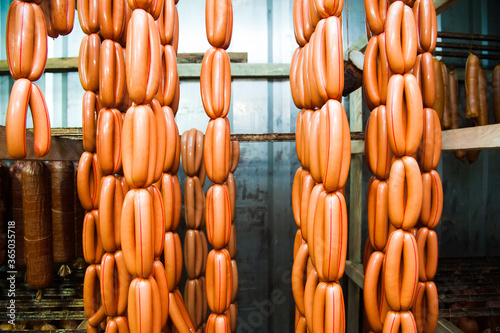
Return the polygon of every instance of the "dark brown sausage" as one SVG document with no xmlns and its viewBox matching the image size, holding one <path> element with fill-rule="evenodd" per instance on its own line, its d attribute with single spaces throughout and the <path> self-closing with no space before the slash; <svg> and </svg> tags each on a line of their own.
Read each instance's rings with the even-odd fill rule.
<svg viewBox="0 0 500 333">
<path fill-rule="evenodd" d="M 85 214 L 85 211 L 80 202 L 77 192 L 77 172 L 78 162 L 74 161 L 73 163 L 74 169 L 73 181 L 74 185 L 74 210 L 75 232 L 75 256 L 79 257 L 83 256 L 82 238 L 82 234 Z"/>
<path fill-rule="evenodd" d="M 52 229 L 53 251 L 53 259 L 55 263 L 68 263 L 75 258 L 75 250 L 74 237 L 75 233 L 74 198 L 75 193 L 74 182 L 74 169 L 73 162 L 63 161 L 56 161 L 52 163 L 51 170 L 52 215 Z"/>
<path fill-rule="evenodd" d="M 16 268 L 22 268 L 26 267 L 25 242 L 24 240 L 23 213 L 22 187 L 21 178 L 21 174 L 22 168 L 25 162 L 17 162 L 10 165 L 11 187 L 12 191 L 11 204 L 12 209 L 11 214 L 12 219 L 15 223 L 16 247 Z"/>
<path fill-rule="evenodd" d="M 51 218 L 51 198 L 48 172 L 46 167 L 43 163 L 31 161 L 25 163 L 21 172 L 24 225 L 24 231 L 27 271 L 27 280 L 28 284 L 31 288 L 40 289 L 46 287 L 51 283 L 53 278 L 52 259 L 52 241 Z"/>
</svg>

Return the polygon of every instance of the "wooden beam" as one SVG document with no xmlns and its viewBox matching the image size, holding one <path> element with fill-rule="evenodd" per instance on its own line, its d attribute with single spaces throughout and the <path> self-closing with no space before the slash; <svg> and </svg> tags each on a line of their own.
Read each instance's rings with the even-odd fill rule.
<svg viewBox="0 0 500 333">
<path fill-rule="evenodd" d="M 492 149 L 500 147 L 500 124 L 493 124 L 495 125 L 490 125 L 450 130 L 442 131 L 442 150 L 462 150 L 485 149 Z"/>
<path fill-rule="evenodd" d="M 434 4 L 436 9 L 436 14 L 438 15 L 442 13 L 454 5 L 456 4 L 461 0 L 434 0 Z"/>
<path fill-rule="evenodd" d="M 361 263 L 354 263 L 350 260 L 346 260 L 345 269 L 345 274 L 355 283 L 361 288 L 363 288 L 364 282 L 364 275 L 363 268 Z"/>
</svg>

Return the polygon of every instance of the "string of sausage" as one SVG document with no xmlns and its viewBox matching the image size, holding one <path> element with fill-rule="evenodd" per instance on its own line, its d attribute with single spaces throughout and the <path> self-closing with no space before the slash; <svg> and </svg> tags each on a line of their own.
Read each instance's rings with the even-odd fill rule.
<svg viewBox="0 0 500 333">
<path fill-rule="evenodd" d="M 124 0 L 118 1 L 98 1 L 79 0 L 77 4 L 79 21 L 83 31 L 87 34 L 82 40 L 79 57 L 79 75 L 82 86 L 86 91 L 83 97 L 82 112 L 83 145 L 85 150 L 79 162 L 77 176 L 77 187 L 79 199 L 86 212 L 84 221 L 82 242 L 85 260 L 90 264 L 86 270 L 84 282 L 84 310 L 88 320 L 87 331 L 97 331 L 99 326 L 112 331 L 116 325 L 122 329 L 128 326 L 126 319 L 120 316 L 125 315 L 130 276 L 125 265 L 124 253 L 121 249 L 120 227 L 122 202 L 129 188 L 123 178 L 121 154 L 121 136 L 123 124 L 123 118 L 118 108 L 125 111 L 129 103 L 126 99 L 124 53 L 119 42 L 124 34 L 130 12 Z"/>
<path fill-rule="evenodd" d="M 432 1 L 420 0 L 410 2 L 396 1 L 389 5 L 386 1 L 365 0 L 365 9 L 367 17 L 367 33 L 371 36 L 365 56 L 364 77 L 365 96 L 372 113 L 367 125 L 365 147 L 368 166 L 374 175 L 369 183 L 367 204 L 368 208 L 369 237 L 365 253 L 365 274 L 364 297 L 365 312 L 369 329 L 375 332 L 392 332 L 401 329 L 405 332 L 432 331 L 437 319 L 435 286 L 429 281 L 429 294 L 425 293 L 418 283 L 419 270 L 427 256 L 437 264 L 437 238 L 432 231 L 428 248 L 424 240 L 425 229 L 417 234 L 415 226 L 426 210 L 430 212 L 425 218 L 437 224 L 438 219 L 439 201 L 442 197 L 442 188 L 439 196 L 440 182 L 439 175 L 433 170 L 438 164 L 441 146 L 441 130 L 437 113 L 431 108 L 435 101 L 435 89 L 434 62 L 430 53 L 434 49 L 437 36 L 436 14 Z M 423 298 L 424 293 L 426 297 L 426 305 L 417 311 L 413 301 Z M 421 175 L 417 161 L 413 157 L 417 151 L 420 167 L 428 173 Z M 423 197 L 434 200 L 427 210 Z M 428 188 L 428 197 L 421 195 Z M 412 307 L 417 318 L 409 311 Z"/>
<path fill-rule="evenodd" d="M 229 332 L 231 328 L 231 313 L 229 309 L 232 298 L 232 287 L 233 277 L 230 254 L 227 249 L 231 233 L 232 216 L 229 189 L 227 184 L 230 168 L 230 127 L 227 115 L 229 111 L 231 91 L 231 76 L 229 56 L 226 51 L 231 41 L 233 20 L 232 0 L 206 0 L 205 5 L 205 18 L 207 39 L 212 47 L 206 51 L 202 64 L 200 79 L 200 87 L 203 106 L 205 111 L 210 118 L 205 134 L 203 157 L 207 176 L 213 183 L 206 194 L 205 213 L 207 236 L 214 249 L 209 252 L 206 265 L 206 289 L 208 306 L 212 312 L 208 319 L 206 326 L 206 332 Z"/>
<path fill-rule="evenodd" d="M 11 3 L 8 11 L 6 33 L 6 50 L 9 69 L 12 77 L 16 80 L 12 88 L 7 108 L 5 124 L 6 128 L 6 140 L 8 153 L 14 159 L 24 159 L 27 153 L 25 132 L 28 107 L 30 107 L 33 121 L 34 133 L 34 152 L 37 157 L 41 157 L 47 154 L 50 149 L 51 136 L 49 115 L 43 94 L 37 85 L 33 82 L 40 78 L 44 70 L 47 58 L 47 30 L 42 10 L 37 3 L 16 0 Z M 66 2 L 61 0 L 61 4 Z"/>
<path fill-rule="evenodd" d="M 350 133 L 346 114 L 340 102 L 343 89 L 343 55 L 340 14 L 343 8 L 343 1 L 302 0 L 294 2 L 294 28 L 296 39 L 299 45 L 293 56 L 290 77 L 292 96 L 297 107 L 302 109 L 298 115 L 296 125 L 296 143 L 297 155 L 302 167 L 297 170 L 292 191 L 292 201 L 295 220 L 299 229 L 296 235 L 294 249 L 294 263 L 292 273 L 292 288 L 296 306 L 295 332 L 321 332 L 338 330 L 345 331 L 345 321 L 343 295 L 338 281 L 343 275 L 345 265 L 347 240 L 347 213 L 344 195 L 344 188 L 350 165 Z"/>
<path fill-rule="evenodd" d="M 434 332 L 437 326 L 439 307 L 437 288 L 432 280 L 436 273 L 438 261 L 438 243 L 437 234 L 433 229 L 437 227 L 440 220 L 443 206 L 443 191 L 440 175 L 435 171 L 439 162 L 441 151 L 441 127 L 446 128 L 451 127 L 450 91 L 447 68 L 445 64 L 434 58 L 433 62 L 434 72 L 425 69 L 425 61 L 421 60 L 422 73 L 426 71 L 427 75 L 418 76 L 419 57 L 431 58 L 428 54 L 434 50 L 437 35 L 436 12 L 432 1 L 417 0 L 414 5 L 413 11 L 416 18 L 419 36 L 419 52 L 413 73 L 421 80 L 422 99 L 424 110 L 422 141 L 417 153 L 417 157 L 420 165 L 422 181 L 422 207 L 418 224 L 420 228 L 416 236 L 418 256 L 418 264 L 419 280 L 412 310 L 418 332 Z M 433 75 L 435 84 L 434 104 L 432 100 L 431 84 L 426 86 L 426 80 L 433 80 Z M 428 32 L 429 26 L 431 30 L 430 38 Z"/>
<path fill-rule="evenodd" d="M 185 221 L 188 228 L 185 235 L 184 242 L 184 262 L 187 274 L 187 279 L 184 289 L 184 301 L 188 312 L 193 321 L 195 330 L 199 330 L 204 331 L 203 326 L 207 316 L 207 304 L 205 288 L 205 271 L 208 252 L 207 240 L 205 234 L 202 230 L 205 224 L 204 212 L 205 208 L 205 194 L 202 188 L 206 177 L 203 159 L 203 149 L 204 137 L 202 132 L 193 128 L 183 133 L 181 137 L 181 153 L 183 169 L 187 177 L 184 186 L 184 201 Z"/>
</svg>

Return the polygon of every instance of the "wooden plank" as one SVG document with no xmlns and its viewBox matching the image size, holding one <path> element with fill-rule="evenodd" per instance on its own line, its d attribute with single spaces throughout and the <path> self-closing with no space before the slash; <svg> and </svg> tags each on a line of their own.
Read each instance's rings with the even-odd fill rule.
<svg viewBox="0 0 500 333">
<path fill-rule="evenodd" d="M 361 288 L 363 288 L 364 281 L 364 277 L 363 268 L 361 263 L 354 263 L 350 260 L 346 260 L 345 270 L 345 274 L 354 282 Z"/>
<path fill-rule="evenodd" d="M 438 333 L 463 333 L 463 331 L 449 322 L 448 320 L 442 318 L 438 320 L 438 324 L 435 332 Z"/>
<path fill-rule="evenodd" d="M 451 318 L 472 317 L 483 317 L 500 316 L 500 308 L 461 308 L 457 309 L 439 309 L 439 318 Z"/>
<path fill-rule="evenodd" d="M 466 294 L 460 295 L 446 294 L 448 295 L 440 294 L 439 297 L 439 302 L 449 304 L 447 303 L 470 302 L 479 302 L 496 301 L 500 299 L 500 293 L 489 293 L 487 294 Z"/>
<path fill-rule="evenodd" d="M 78 161 L 80 156 L 84 151 L 81 141 L 72 140 L 56 137 L 52 137 L 51 142 L 51 147 L 49 153 L 45 156 L 41 158 L 36 157 L 33 150 L 33 133 L 30 131 L 26 131 L 26 135 L 27 153 L 26 160 L 38 160 L 47 161 L 45 160 Z M 8 160 L 12 159 L 8 153 L 5 141 L 5 126 L 0 126 L 0 138 L 2 138 L 0 146 L 0 159 Z M 24 135 L 23 133 L 19 133 L 19 135 Z"/>
<path fill-rule="evenodd" d="M 16 307 L 19 308 L 73 308 L 77 307 L 79 308 L 83 308 L 83 299 L 43 299 L 40 301 L 34 300 L 16 300 Z M 6 308 L 10 302 L 10 300 L 0 300 L 0 308 Z"/>
<path fill-rule="evenodd" d="M 57 73 L 70 72 L 78 72 L 78 57 L 61 57 L 59 58 L 48 58 L 46 63 L 45 72 Z M 177 63 L 179 64 L 194 63 L 201 64 L 205 53 L 181 53 L 177 55 Z M 228 52 L 231 63 L 247 63 L 248 55 L 246 52 Z M 0 60 L 0 75 L 5 75 L 10 74 L 7 60 Z"/>
<path fill-rule="evenodd" d="M 357 263 L 361 263 L 362 239 L 362 185 L 362 179 L 363 162 L 362 155 L 357 154 L 352 156 L 350 168 L 349 183 L 349 213 L 348 242 L 349 246 L 348 255 L 348 259 L 352 262 Z M 360 299 L 361 295 L 359 286 L 351 279 L 348 282 L 347 293 L 348 297 L 346 318 L 347 326 L 347 332 L 352 333 L 359 332 L 360 314 Z M 362 99 L 363 101 L 362 89 L 360 88 L 353 92 L 349 97 L 349 119 L 350 131 L 354 132 L 358 132 L 362 131 Z"/>
<path fill-rule="evenodd" d="M 12 330 L 8 332 L 15 333 L 21 333 L 25 332 L 38 333 L 85 333 L 87 332 L 86 328 L 82 328 L 84 329 L 74 329 L 76 330 L 68 329 L 46 330 L 35 330 L 31 329 L 21 330 Z"/>
<path fill-rule="evenodd" d="M 490 125 L 442 131 L 442 150 L 460 150 L 483 149 L 492 149 L 500 147 L 500 124 L 493 124 L 495 125 Z"/>
</svg>

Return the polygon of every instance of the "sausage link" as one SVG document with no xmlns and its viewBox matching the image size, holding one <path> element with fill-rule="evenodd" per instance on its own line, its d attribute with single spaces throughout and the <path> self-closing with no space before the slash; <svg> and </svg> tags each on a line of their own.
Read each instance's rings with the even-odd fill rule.
<svg viewBox="0 0 500 333">
<path fill-rule="evenodd" d="M 480 66 L 479 59 L 475 54 L 470 53 L 467 60 L 466 64 L 465 75 L 465 101 L 466 118 L 468 119 L 473 118 L 477 118 L 479 114 L 479 99 L 478 82 L 479 68 Z"/>
<path fill-rule="evenodd" d="M 368 187 L 367 204 L 368 217 L 369 239 L 372 247 L 376 250 L 383 251 L 386 247 L 389 234 L 388 205 L 388 184 L 386 181 L 382 181 L 372 176 Z"/>
<path fill-rule="evenodd" d="M 207 127 L 204 144 L 204 150 L 203 154 L 204 156 L 207 175 L 211 181 L 217 184 L 223 184 L 227 178 L 229 171 L 229 164 L 230 156 L 229 152 L 230 140 L 230 129 L 228 117 L 223 118 L 219 118 L 210 121 Z"/>
<path fill-rule="evenodd" d="M 383 180 L 389 177 L 391 162 L 393 155 L 392 151 L 389 146 L 388 129 L 387 122 L 386 107 L 382 105 L 372 111 L 366 127 L 365 152 L 367 163 L 370 170 L 376 177 Z"/>
<path fill-rule="evenodd" d="M 80 24 L 83 32 L 88 35 L 98 32 L 100 28 L 99 19 L 99 0 L 77 0 L 77 11 Z M 44 1 L 45 4 L 49 1 Z"/>
<path fill-rule="evenodd" d="M 205 209 L 205 214 L 207 226 L 207 233 L 209 242 L 213 245 L 215 249 L 221 249 L 227 246 L 229 240 L 231 228 L 231 210 L 228 189 L 226 185 L 214 185 L 208 190 L 207 195 Z"/>
<path fill-rule="evenodd" d="M 212 120 L 220 117 L 222 118 L 226 117 L 229 111 L 231 92 L 231 73 L 229 57 L 225 50 L 213 47 L 206 52 L 203 59 L 200 77 L 200 88 L 203 106 L 207 114 Z"/>
<path fill-rule="evenodd" d="M 67 35 L 71 32 L 73 28 L 75 8 L 75 1 L 71 0 L 51 0 L 51 9 L 53 25 L 55 31 L 60 35 Z"/>
<path fill-rule="evenodd" d="M 225 0 L 219 1 L 211 0 L 207 0 L 205 8 L 205 17 L 207 37 L 208 41 L 213 47 L 218 48 L 227 49 L 231 41 L 233 21 L 233 12 L 231 0 Z"/>
</svg>

